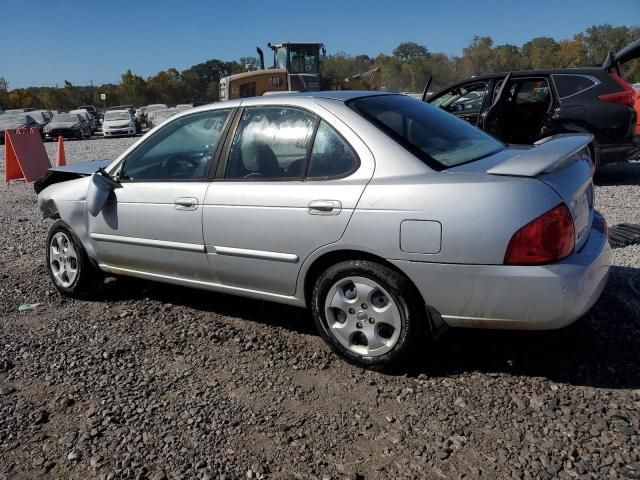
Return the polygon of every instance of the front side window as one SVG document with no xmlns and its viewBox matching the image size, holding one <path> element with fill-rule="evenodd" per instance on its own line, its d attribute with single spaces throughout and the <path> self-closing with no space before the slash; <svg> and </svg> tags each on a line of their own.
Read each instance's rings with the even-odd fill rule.
<svg viewBox="0 0 640 480">
<path fill-rule="evenodd" d="M 147 180 L 195 180 L 205 178 L 219 142 L 230 110 L 226 109 L 208 111 L 182 117 L 172 122 L 168 123 L 135 150 L 126 159 L 120 177 L 124 180 L 142 181 Z"/>
<path fill-rule="evenodd" d="M 439 170 L 470 162 L 500 151 L 504 149 L 504 145 L 487 134 L 472 126 L 467 122 L 447 113 L 424 102 L 401 95 L 378 95 L 351 100 L 348 105 L 434 169 Z"/>
<path fill-rule="evenodd" d="M 226 179 L 261 179 L 293 178 L 302 176 L 307 156 L 307 150 L 312 138 L 317 118 L 308 112 L 293 107 L 252 107 L 244 110 L 231 146 L 225 174 Z"/>
</svg>

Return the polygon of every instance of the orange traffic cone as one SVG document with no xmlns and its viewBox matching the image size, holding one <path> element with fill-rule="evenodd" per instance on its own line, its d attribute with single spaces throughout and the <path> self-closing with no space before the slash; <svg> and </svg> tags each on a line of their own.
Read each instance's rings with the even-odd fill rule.
<svg viewBox="0 0 640 480">
<path fill-rule="evenodd" d="M 56 157 L 56 167 L 66 166 L 66 161 L 64 148 L 63 137 L 61 134 L 58 138 L 58 141 Z"/>
</svg>

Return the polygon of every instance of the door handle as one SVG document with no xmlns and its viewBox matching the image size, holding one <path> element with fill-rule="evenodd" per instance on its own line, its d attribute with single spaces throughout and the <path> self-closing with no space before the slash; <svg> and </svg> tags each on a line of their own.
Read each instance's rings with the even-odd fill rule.
<svg viewBox="0 0 640 480">
<path fill-rule="evenodd" d="M 174 206 L 176 210 L 196 210 L 198 205 L 198 199 L 191 197 L 183 197 L 175 199 Z"/>
<path fill-rule="evenodd" d="M 340 213 L 342 206 L 340 201 L 334 200 L 313 200 L 308 205 L 308 213 L 312 215 L 337 215 Z"/>
</svg>

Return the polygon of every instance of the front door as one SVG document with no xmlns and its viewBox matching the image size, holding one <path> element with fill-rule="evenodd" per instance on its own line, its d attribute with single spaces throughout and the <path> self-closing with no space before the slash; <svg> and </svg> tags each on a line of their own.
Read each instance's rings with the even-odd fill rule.
<svg viewBox="0 0 640 480">
<path fill-rule="evenodd" d="M 229 148 L 226 166 L 221 164 L 219 181 L 214 182 L 206 195 L 203 216 L 204 237 L 212 268 L 221 283 L 231 287 L 263 291 L 284 295 L 293 295 L 301 263 L 316 249 L 339 240 L 345 230 L 362 192 L 373 172 L 373 158 L 357 137 L 341 122 L 331 125 L 311 112 L 293 107 L 257 106 L 244 109 Z"/>
<path fill-rule="evenodd" d="M 143 274 L 206 281 L 212 281 L 212 274 L 207 262 L 202 233 L 202 208 L 206 192 L 210 184 L 209 175 L 230 110 L 216 110 L 192 114 L 172 120 L 130 153 L 119 168 L 117 174 L 123 187 L 115 190 L 113 199 L 105 205 L 97 217 L 89 217 L 90 238 L 100 261 L 115 271 L 132 274 Z"/>
<path fill-rule="evenodd" d="M 427 102 L 435 106 L 437 106 L 476 126 L 479 120 L 486 94 L 488 89 L 488 85 L 486 81 L 478 81 L 458 86 L 433 98 L 427 98 Z"/>
</svg>

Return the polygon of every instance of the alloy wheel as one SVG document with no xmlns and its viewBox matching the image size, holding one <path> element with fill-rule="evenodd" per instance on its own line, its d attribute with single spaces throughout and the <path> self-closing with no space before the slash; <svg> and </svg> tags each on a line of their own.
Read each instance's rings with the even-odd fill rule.
<svg viewBox="0 0 640 480">
<path fill-rule="evenodd" d="M 364 277 L 354 276 L 341 279 L 330 288 L 325 301 L 325 314 L 329 331 L 338 342 L 355 354 L 372 357 L 383 355 L 391 350 L 396 344 L 400 335 L 402 323 L 400 311 L 396 302 L 386 289 L 375 281 Z"/>
<path fill-rule="evenodd" d="M 57 232 L 52 238 L 49 246 L 50 250 L 49 263 L 50 268 L 56 283 L 62 287 L 67 288 L 73 284 L 78 274 L 78 256 L 76 250 L 67 235 L 62 232 Z"/>
</svg>

